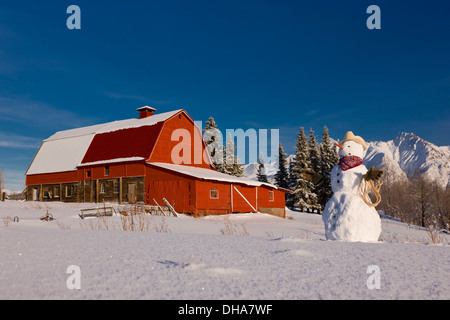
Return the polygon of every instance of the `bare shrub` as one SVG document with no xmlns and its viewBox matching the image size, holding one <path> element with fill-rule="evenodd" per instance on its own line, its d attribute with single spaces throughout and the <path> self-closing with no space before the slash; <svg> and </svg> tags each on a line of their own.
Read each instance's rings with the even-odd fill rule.
<svg viewBox="0 0 450 320">
<path fill-rule="evenodd" d="M 383 187 L 381 190 L 382 200 L 379 207 L 385 214 L 398 219 L 405 223 L 417 225 L 429 229 L 429 221 L 433 221 L 433 225 L 441 229 L 450 230 L 450 189 L 440 186 L 436 181 L 432 181 L 426 178 L 422 173 L 418 172 L 408 180 L 395 180 L 389 179 L 389 173 L 387 170 Z"/>
<path fill-rule="evenodd" d="M 11 222 L 11 217 L 9 216 L 5 216 L 7 217 L 3 217 L 3 222 L 5 226 L 6 227 L 8 227 L 9 226 Z"/>
<path fill-rule="evenodd" d="M 244 223 L 241 223 L 239 228 L 238 224 L 234 224 L 229 221 L 227 218 L 224 222 L 224 228 L 220 230 L 221 234 L 224 235 L 233 235 L 248 236 L 250 235 Z"/>
<path fill-rule="evenodd" d="M 70 229 L 70 226 L 60 221 L 56 220 L 57 225 L 60 229 L 64 229 L 66 230 Z"/>
<path fill-rule="evenodd" d="M 170 232 L 170 228 L 169 230 L 167 223 L 164 218 L 163 218 L 159 224 L 157 223 L 154 228 L 156 232 Z"/>
</svg>

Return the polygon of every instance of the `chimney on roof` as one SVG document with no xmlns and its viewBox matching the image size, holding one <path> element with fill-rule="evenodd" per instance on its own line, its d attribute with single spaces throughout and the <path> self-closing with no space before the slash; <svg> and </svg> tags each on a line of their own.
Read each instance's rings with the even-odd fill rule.
<svg viewBox="0 0 450 320">
<path fill-rule="evenodd" d="M 145 107 L 138 108 L 137 111 L 139 111 L 139 119 L 147 118 L 148 117 L 152 116 L 156 109 L 148 106 L 143 106 Z"/>
</svg>

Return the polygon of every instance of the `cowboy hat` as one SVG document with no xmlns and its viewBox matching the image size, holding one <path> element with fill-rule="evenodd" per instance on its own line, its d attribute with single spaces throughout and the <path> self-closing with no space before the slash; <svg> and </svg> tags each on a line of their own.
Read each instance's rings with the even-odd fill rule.
<svg viewBox="0 0 450 320">
<path fill-rule="evenodd" d="M 352 131 L 348 131 L 345 135 L 343 140 L 338 142 L 340 145 L 344 143 L 346 141 L 353 141 L 362 145 L 364 150 L 368 149 L 367 148 L 367 145 L 363 138 L 359 136 L 355 136 Z"/>
</svg>

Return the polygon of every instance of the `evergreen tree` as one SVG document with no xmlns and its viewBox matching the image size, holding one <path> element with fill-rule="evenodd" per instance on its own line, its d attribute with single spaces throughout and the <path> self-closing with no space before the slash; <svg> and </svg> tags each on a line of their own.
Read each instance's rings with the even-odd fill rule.
<svg viewBox="0 0 450 320">
<path fill-rule="evenodd" d="M 243 168 L 238 156 L 236 154 L 236 149 L 230 133 L 227 143 L 226 148 L 224 148 L 223 153 L 224 158 L 223 163 L 220 170 L 219 171 L 227 174 L 239 177 L 243 177 Z"/>
<path fill-rule="evenodd" d="M 282 188 L 289 189 L 289 173 L 287 167 L 287 156 L 283 149 L 283 148 L 280 142 L 279 146 L 278 165 L 278 169 L 276 174 L 275 175 L 275 183 L 278 187 Z"/>
<path fill-rule="evenodd" d="M 206 120 L 204 131 L 206 131 L 210 129 L 213 129 L 218 127 L 215 122 L 214 118 L 211 115 L 207 121 Z"/>
<path fill-rule="evenodd" d="M 295 170 L 294 168 L 296 164 L 295 157 L 295 156 L 290 158 L 288 165 L 288 185 L 290 190 L 292 190 L 295 188 L 296 184 L 296 180 Z"/>
<path fill-rule="evenodd" d="M 258 158 L 258 162 L 257 177 L 258 181 L 264 182 L 268 182 L 268 179 L 266 173 L 264 162 L 264 158 L 262 153 L 260 153 L 260 155 Z"/>
<path fill-rule="evenodd" d="M 315 138 L 314 131 L 310 127 L 310 133 L 308 139 L 308 150 L 309 154 L 310 170 L 306 172 L 309 174 L 309 178 L 312 182 L 315 175 L 320 174 L 321 169 L 320 167 L 321 163 L 319 147 Z M 320 211 L 322 206 L 319 203 L 317 193 L 317 187 L 313 182 L 310 186 L 309 208 L 308 209 Z"/>
<path fill-rule="evenodd" d="M 232 175 L 236 176 L 237 177 L 243 177 L 244 175 L 244 169 L 241 162 L 240 161 L 239 157 L 236 154 L 234 158 L 234 159 Z"/>
<path fill-rule="evenodd" d="M 318 196 L 318 200 L 322 211 L 325 206 L 327 201 L 332 197 L 333 192 L 331 188 L 331 171 L 334 166 L 338 163 L 339 159 L 338 154 L 332 144 L 328 133 L 328 129 L 325 125 L 322 136 L 322 142 L 320 145 L 320 172 L 322 179 L 318 186 L 317 194 Z"/>
<path fill-rule="evenodd" d="M 294 182 L 293 194 L 289 201 L 289 206 L 296 208 L 300 208 L 302 211 L 318 209 L 317 196 L 314 192 L 314 185 L 308 176 L 311 174 L 311 163 L 309 158 L 310 156 L 307 137 L 304 132 L 304 128 L 302 126 L 298 135 L 296 150 L 295 162 L 292 166 L 291 170 L 292 178 Z"/>
<path fill-rule="evenodd" d="M 223 157 L 222 150 L 223 148 L 221 138 L 221 134 L 215 121 L 212 115 L 205 124 L 205 128 L 203 130 L 203 136 L 207 146 L 208 150 L 210 153 L 213 164 L 219 172 L 221 171 L 223 162 Z"/>
<path fill-rule="evenodd" d="M 320 171 L 320 162 L 321 162 L 319 149 L 314 133 L 314 132 L 311 127 L 310 129 L 310 133 L 308 139 L 308 149 L 309 153 L 310 169 L 312 169 L 315 173 L 319 173 Z"/>
<path fill-rule="evenodd" d="M 291 157 L 288 164 L 288 189 L 292 191 L 296 189 L 297 180 L 294 167 L 296 166 L 295 155 L 293 158 Z M 294 194 L 289 193 L 287 194 L 286 195 L 286 206 L 292 209 L 294 208 L 294 202 L 295 202 L 294 198 Z"/>
</svg>

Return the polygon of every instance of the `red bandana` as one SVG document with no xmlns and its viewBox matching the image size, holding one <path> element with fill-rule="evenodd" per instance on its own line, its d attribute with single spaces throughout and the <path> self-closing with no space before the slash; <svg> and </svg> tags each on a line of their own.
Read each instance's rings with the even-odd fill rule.
<svg viewBox="0 0 450 320">
<path fill-rule="evenodd" d="M 347 156 L 340 158 L 338 165 L 344 171 L 358 166 L 363 164 L 361 163 L 363 163 L 361 158 L 357 156 Z"/>
</svg>

